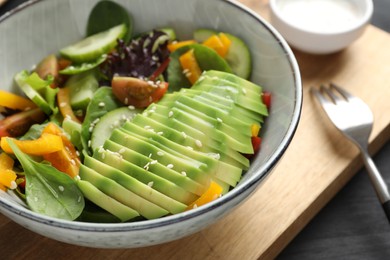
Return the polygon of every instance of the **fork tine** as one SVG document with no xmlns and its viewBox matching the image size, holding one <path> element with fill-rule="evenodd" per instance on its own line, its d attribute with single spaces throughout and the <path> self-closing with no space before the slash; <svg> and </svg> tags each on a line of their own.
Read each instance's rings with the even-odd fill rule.
<svg viewBox="0 0 390 260">
<path fill-rule="evenodd" d="M 319 90 L 316 89 L 318 88 L 312 87 L 311 86 L 311 90 L 310 88 L 311 93 L 315 95 L 316 98 L 320 101 L 321 105 L 325 105 L 329 102 L 323 95 Z"/>
<path fill-rule="evenodd" d="M 322 85 L 321 84 L 320 89 L 321 91 L 326 93 L 333 102 L 333 103 L 337 104 L 341 102 L 345 101 L 346 97 L 344 97 L 341 92 L 339 92 L 343 97 L 343 99 L 338 95 L 337 95 L 332 91 L 333 87 L 337 92 L 338 89 L 336 88 L 338 87 L 334 88 L 333 85 L 329 85 L 331 86 L 327 88 L 326 86 Z"/>
<path fill-rule="evenodd" d="M 342 88 L 335 84 L 331 82 L 330 85 L 330 87 L 334 89 L 338 92 L 343 96 L 344 96 L 344 98 L 348 100 L 354 97 L 354 96 Z"/>
</svg>

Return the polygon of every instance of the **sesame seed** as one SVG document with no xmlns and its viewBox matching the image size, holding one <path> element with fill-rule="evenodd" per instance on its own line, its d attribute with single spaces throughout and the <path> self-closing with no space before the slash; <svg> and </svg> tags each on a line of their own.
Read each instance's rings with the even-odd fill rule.
<svg viewBox="0 0 390 260">
<path fill-rule="evenodd" d="M 221 118 L 217 118 L 217 120 L 219 123 L 223 123 L 223 120 Z"/>
<path fill-rule="evenodd" d="M 157 164 L 159 162 L 157 160 L 153 160 L 149 163 L 152 165 Z"/>
<path fill-rule="evenodd" d="M 123 154 L 125 152 L 125 148 L 121 148 L 118 152 L 118 153 Z"/>
<path fill-rule="evenodd" d="M 181 132 L 181 135 L 185 138 L 187 138 L 187 136 L 185 132 Z"/>
<path fill-rule="evenodd" d="M 71 159 L 70 162 L 72 165 L 76 165 L 76 163 L 74 159 Z"/>
<path fill-rule="evenodd" d="M 59 189 L 62 193 L 64 191 L 64 187 L 62 186 L 58 186 Z"/>
<path fill-rule="evenodd" d="M 168 164 L 166 167 L 170 169 L 171 169 L 175 166 L 172 164 Z"/>
<path fill-rule="evenodd" d="M 88 147 L 91 147 L 91 140 L 89 140 L 88 143 Z"/>
<path fill-rule="evenodd" d="M 152 187 L 154 183 L 153 181 L 149 182 L 147 185 L 150 187 Z"/>
<path fill-rule="evenodd" d="M 128 103 L 128 100 L 127 96 L 124 100 L 125 105 L 129 104 Z M 130 106 L 129 107 L 130 109 Z"/>
<path fill-rule="evenodd" d="M 65 118 L 69 119 L 70 121 L 71 119 L 70 115 L 66 115 Z"/>
<path fill-rule="evenodd" d="M 193 150 L 193 147 L 189 146 L 186 146 L 187 149 L 192 150 Z"/>
<path fill-rule="evenodd" d="M 186 176 L 187 176 L 187 174 L 184 170 L 183 172 L 182 170 L 181 175 Z"/>
<path fill-rule="evenodd" d="M 103 107 L 105 107 L 105 103 L 103 102 L 101 102 L 97 105 L 102 108 Z"/>
<path fill-rule="evenodd" d="M 78 174 L 75 178 L 77 179 L 75 180 L 81 180 L 81 178 Z"/>
<path fill-rule="evenodd" d="M 148 156 L 150 159 L 152 157 L 152 153 L 151 152 Z"/>
<path fill-rule="evenodd" d="M 16 189 L 17 187 L 17 183 L 15 181 L 11 181 L 10 185 L 10 189 Z"/>
<path fill-rule="evenodd" d="M 245 96 L 247 93 L 246 89 L 243 88 L 242 91 Z"/>
<path fill-rule="evenodd" d="M 188 73 L 189 71 L 189 69 L 185 69 L 181 72 L 184 74 Z"/>
<path fill-rule="evenodd" d="M 67 104 L 66 102 L 61 102 L 60 105 L 60 107 L 64 107 L 68 105 Z"/>
<path fill-rule="evenodd" d="M 196 209 L 198 207 L 197 204 L 194 204 L 193 207 L 193 209 Z"/>
<path fill-rule="evenodd" d="M 164 155 L 164 152 L 160 151 L 159 152 L 158 150 L 157 155 L 162 156 Z"/>
<path fill-rule="evenodd" d="M 130 105 L 127 107 L 131 110 L 134 110 L 136 108 L 132 105 Z M 127 99 L 127 98 L 126 97 L 126 99 Z"/>
<path fill-rule="evenodd" d="M 169 111 L 168 118 L 169 116 L 169 118 L 173 116 L 173 111 Z"/>
<path fill-rule="evenodd" d="M 195 140 L 195 143 L 199 148 L 202 147 L 202 142 L 199 140 Z"/>
<path fill-rule="evenodd" d="M 156 133 L 159 135 L 163 135 L 163 133 L 164 132 L 160 131 Z"/>
</svg>

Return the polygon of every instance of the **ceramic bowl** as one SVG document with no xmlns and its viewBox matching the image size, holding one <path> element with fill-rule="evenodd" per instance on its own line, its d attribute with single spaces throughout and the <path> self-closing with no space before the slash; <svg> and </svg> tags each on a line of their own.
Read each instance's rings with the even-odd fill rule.
<svg viewBox="0 0 390 260">
<path fill-rule="evenodd" d="M 373 0 L 275 0 L 270 0 L 271 20 L 272 24 L 293 47 L 301 51 L 314 54 L 330 54 L 344 49 L 356 40 L 362 35 L 372 16 L 373 12 Z"/>
<path fill-rule="evenodd" d="M 158 26 L 173 27 L 180 38 L 190 38 L 196 28 L 209 28 L 232 33 L 244 39 L 250 47 L 253 59 L 252 81 L 262 85 L 265 90 L 272 92 L 272 108 L 262 132 L 263 140 L 262 149 L 236 188 L 224 196 L 208 204 L 183 213 L 158 219 L 129 223 L 111 224 L 72 222 L 47 217 L 33 212 L 20 205 L 5 193 L 0 191 L 0 212 L 26 228 L 47 237 L 64 242 L 82 246 L 105 248 L 130 248 L 153 245 L 175 240 L 196 232 L 215 222 L 230 212 L 249 197 L 260 185 L 280 159 L 292 140 L 299 120 L 302 102 L 302 90 L 299 69 L 293 54 L 286 42 L 274 28 L 252 11 L 238 3 L 222 0 L 169 0 L 163 1 L 153 0 L 123 0 L 118 2 L 132 14 L 135 22 L 135 32 L 148 31 Z M 42 58 L 51 53 L 57 53 L 59 49 L 80 39 L 84 36 L 88 14 L 98 0 L 58 0 L 42 1 L 33 0 L 0 18 L 0 70 L 1 88 L 17 91 L 11 88 L 13 75 L 23 69 L 29 68 Z"/>
</svg>

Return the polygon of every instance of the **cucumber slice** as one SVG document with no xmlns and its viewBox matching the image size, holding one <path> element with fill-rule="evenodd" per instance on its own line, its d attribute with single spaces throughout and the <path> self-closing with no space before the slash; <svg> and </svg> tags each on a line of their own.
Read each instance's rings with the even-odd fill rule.
<svg viewBox="0 0 390 260">
<path fill-rule="evenodd" d="M 169 38 L 169 41 L 173 41 L 177 39 L 175 30 L 174 29 L 169 27 L 164 27 L 166 28 L 162 28 L 158 29 L 158 30 L 163 32 L 167 34 Z"/>
<path fill-rule="evenodd" d="M 247 79 L 250 77 L 252 69 L 252 61 L 250 52 L 248 47 L 242 39 L 231 34 L 223 32 L 231 41 L 231 45 L 225 59 L 232 69 L 233 72 L 240 77 Z M 195 40 L 199 42 L 203 42 L 211 36 L 219 32 L 209 29 L 199 29 L 194 32 L 193 36 Z"/>
<path fill-rule="evenodd" d="M 72 109 L 85 111 L 93 96 L 95 92 L 99 87 L 99 83 L 95 76 L 93 71 L 87 71 L 82 73 L 74 75 L 69 78 L 65 84 L 65 87 L 70 87 L 70 104 Z"/>
<path fill-rule="evenodd" d="M 125 24 L 120 24 L 110 29 L 90 36 L 74 44 L 64 48 L 60 50 L 60 54 L 65 57 L 77 63 L 81 63 L 86 62 L 93 61 L 99 58 L 103 54 L 107 53 L 114 48 L 117 44 L 117 39 L 123 38 L 127 31 L 127 28 Z"/>
<path fill-rule="evenodd" d="M 126 122 L 130 120 L 137 114 L 142 112 L 142 109 L 131 109 L 127 107 L 120 107 L 109 112 L 102 117 L 100 119 L 93 129 L 91 140 L 91 145 L 92 151 L 94 151 L 104 144 L 105 140 L 109 138 L 114 129 L 120 127 Z"/>
</svg>

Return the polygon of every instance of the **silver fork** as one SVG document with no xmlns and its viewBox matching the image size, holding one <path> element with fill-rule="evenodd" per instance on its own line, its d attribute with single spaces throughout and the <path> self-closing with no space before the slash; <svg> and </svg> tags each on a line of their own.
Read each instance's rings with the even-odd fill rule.
<svg viewBox="0 0 390 260">
<path fill-rule="evenodd" d="M 389 221 L 390 221 L 390 197 L 389 190 L 387 185 L 374 163 L 368 152 L 368 139 L 372 130 L 373 120 L 373 115 L 368 105 L 359 98 L 354 96 L 341 88 L 330 82 L 329 88 L 323 85 L 320 86 L 319 90 L 313 87 L 311 89 L 311 93 L 317 98 L 325 112 L 336 127 L 340 131 L 359 148 L 370 179 L 379 200 Z"/>
</svg>

